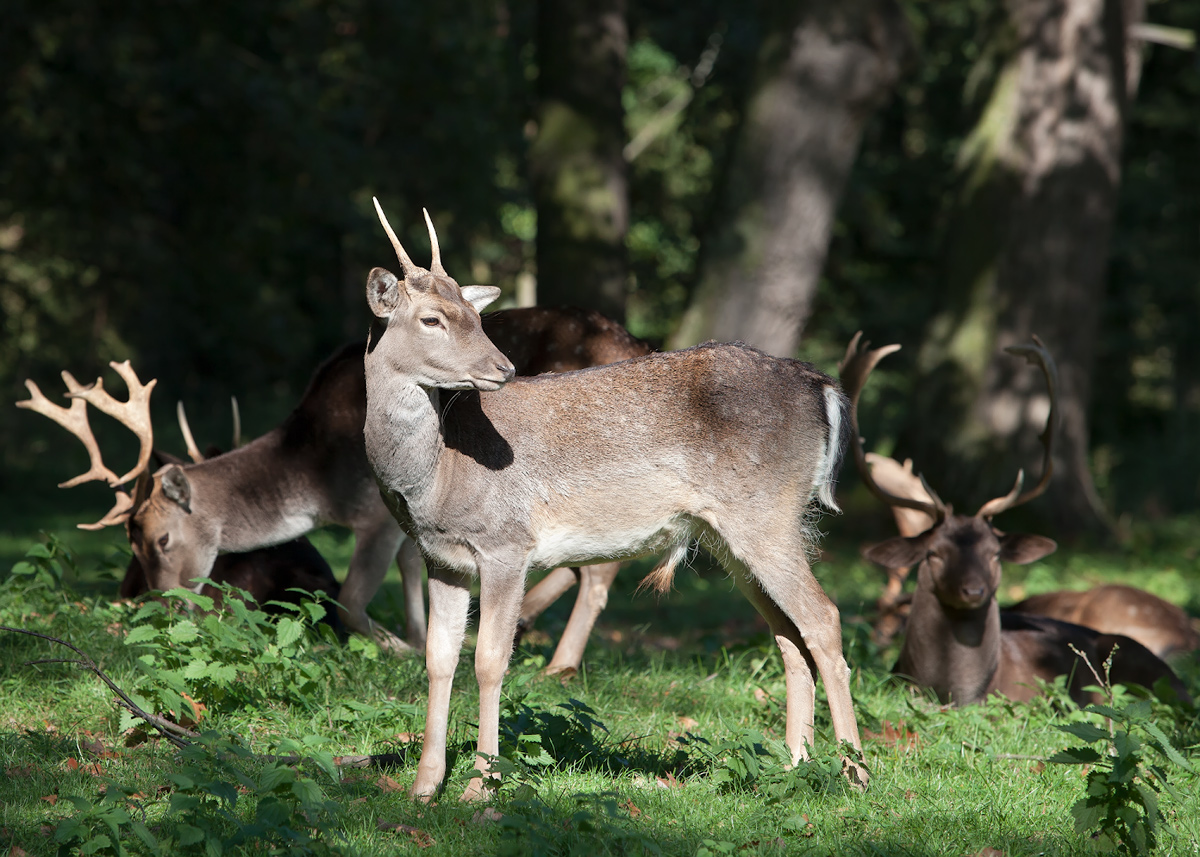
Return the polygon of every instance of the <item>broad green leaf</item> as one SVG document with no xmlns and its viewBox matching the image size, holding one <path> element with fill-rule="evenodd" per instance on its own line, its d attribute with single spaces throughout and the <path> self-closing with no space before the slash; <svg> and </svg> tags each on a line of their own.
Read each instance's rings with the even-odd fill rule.
<svg viewBox="0 0 1200 857">
<path fill-rule="evenodd" d="M 284 617 L 279 620 L 276 631 L 276 639 L 277 643 L 281 648 L 291 646 L 301 638 L 304 632 L 304 628 L 303 624 L 289 617 Z"/>
<path fill-rule="evenodd" d="M 125 645 L 134 645 L 150 641 L 156 639 L 159 635 L 159 630 L 149 625 L 139 625 L 127 634 L 124 641 Z"/>
<path fill-rule="evenodd" d="M 168 636 L 173 643 L 178 644 L 188 643 L 196 639 L 199 635 L 199 630 L 194 622 L 190 620 L 182 620 L 171 627 L 168 631 Z"/>
<path fill-rule="evenodd" d="M 30 557 L 46 559 L 53 559 L 53 552 L 44 544 L 38 543 L 33 545 L 26 551 L 25 556 Z"/>
<path fill-rule="evenodd" d="M 1156 748 L 1173 763 L 1183 768 L 1188 772 L 1195 773 L 1191 764 L 1172 744 L 1164 732 L 1152 721 L 1148 721 L 1141 725 L 1155 741 Z"/>
<path fill-rule="evenodd" d="M 1109 738 L 1111 734 L 1107 731 L 1087 722 L 1077 722 L 1068 724 L 1055 726 L 1059 730 L 1075 736 L 1088 743 L 1093 743 L 1099 740 L 1105 740 Z"/>
<path fill-rule="evenodd" d="M 1091 747 L 1077 747 L 1066 749 L 1049 757 L 1048 761 L 1060 764 L 1094 764 L 1102 758 L 1101 754 Z"/>
<path fill-rule="evenodd" d="M 176 829 L 177 840 L 180 845 L 186 846 L 195 844 L 202 841 L 205 837 L 204 831 L 197 827 L 186 824 L 181 824 Z"/>
</svg>

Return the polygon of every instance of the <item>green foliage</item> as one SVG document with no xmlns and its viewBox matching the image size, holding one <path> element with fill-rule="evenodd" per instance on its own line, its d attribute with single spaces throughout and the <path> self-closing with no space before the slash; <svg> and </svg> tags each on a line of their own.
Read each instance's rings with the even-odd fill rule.
<svg viewBox="0 0 1200 857">
<path fill-rule="evenodd" d="M 1193 767 L 1154 719 L 1153 705 L 1149 699 L 1106 705 L 1090 705 L 1083 709 L 1083 715 L 1092 715 L 1056 728 L 1082 741 L 1083 745 L 1068 748 L 1050 757 L 1049 761 L 1061 764 L 1090 766 L 1086 776 L 1085 795 L 1071 807 L 1077 833 L 1099 833 L 1097 848 L 1123 854 L 1146 855 L 1154 851 L 1160 839 L 1159 830 L 1168 821 L 1160 805 L 1160 794 L 1166 793 L 1178 799 L 1178 793 L 1170 781 L 1173 772 L 1196 773 Z M 1096 725 L 1102 717 L 1106 727 Z"/>
<path fill-rule="evenodd" d="M 513 801 L 499 821 L 502 831 L 497 854 L 506 857 L 555 857 L 585 853 L 601 855 L 661 855 L 663 851 L 650 836 L 632 828 L 619 809 L 620 801 L 616 793 L 607 792 L 596 794 L 578 794 L 573 796 L 574 811 L 564 819 L 557 809 L 536 798 Z"/>
<path fill-rule="evenodd" d="M 77 811 L 60 822 L 54 835 L 64 855 L 76 847 L 79 853 L 120 856 L 129 853 L 129 833 L 137 838 L 131 853 L 207 855 L 261 854 L 276 855 L 331 855 L 352 854 L 340 831 L 342 809 L 327 797 L 317 780 L 301 772 L 302 763 L 309 761 L 336 783 L 339 776 L 331 756 L 321 750 L 306 759 L 300 756 L 263 763 L 242 741 L 208 731 L 195 743 L 182 749 L 178 766 L 166 777 L 172 784 L 169 806 L 163 817 L 147 825 L 143 796 L 109 779 L 99 802 L 73 795 L 68 798 Z M 310 742 L 285 742 L 274 749 L 284 752 L 313 749 Z"/>
<path fill-rule="evenodd" d="M 815 793 L 843 793 L 849 785 L 843 773 L 843 759 L 837 752 L 814 752 L 809 759 L 792 765 L 790 749 L 783 740 L 766 738 L 756 730 L 745 730 L 736 733 L 730 738 L 714 744 L 692 735 L 687 736 L 694 753 L 693 765 L 699 760 L 710 769 L 712 782 L 725 791 L 753 791 L 768 803 L 777 804 L 793 800 L 800 796 Z"/>
<path fill-rule="evenodd" d="M 44 604 L 49 601 L 60 601 L 64 598 L 63 587 L 65 574 L 75 572 L 75 560 L 71 551 L 56 535 L 43 533 L 44 541 L 33 545 L 27 550 L 23 559 L 15 564 L 0 584 L 0 616 L 6 624 L 10 618 L 3 612 L 5 608 L 18 606 L 27 611 L 32 603 Z M 20 597 L 15 597 L 19 591 Z"/>
</svg>

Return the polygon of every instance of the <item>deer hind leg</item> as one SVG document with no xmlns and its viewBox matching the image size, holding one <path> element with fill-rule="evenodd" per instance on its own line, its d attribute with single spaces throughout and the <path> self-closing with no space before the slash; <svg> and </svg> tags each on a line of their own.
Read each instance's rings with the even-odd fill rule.
<svg viewBox="0 0 1200 857">
<path fill-rule="evenodd" d="M 499 755 L 499 711 L 503 677 L 509 665 L 524 587 L 525 568 L 518 562 L 510 565 L 493 562 L 480 568 L 479 620 L 475 665 L 480 697 L 479 727 L 476 766 L 479 775 L 472 778 L 462 796 L 462 800 L 477 800 L 488 795 L 483 779 L 491 764 L 485 757 Z"/>
<path fill-rule="evenodd" d="M 426 649 L 426 661 L 429 678 L 429 694 L 421 755 L 411 793 L 413 797 L 429 799 L 434 796 L 445 775 L 450 693 L 465 631 L 470 603 L 470 579 L 468 575 L 430 565 L 429 574 L 429 595 L 430 613 L 429 632 Z"/>
<path fill-rule="evenodd" d="M 389 517 L 379 518 L 370 525 L 355 529 L 355 548 L 339 598 L 342 607 L 340 617 L 349 631 L 373 638 L 386 651 L 396 654 L 409 653 L 413 648 L 389 630 L 371 620 L 365 610 L 380 587 L 389 565 L 399 549 L 403 534 L 398 525 Z"/>
<path fill-rule="evenodd" d="M 607 604 L 608 593 L 621 563 L 611 562 L 580 568 L 580 587 L 576 601 L 566 627 L 550 663 L 544 671 L 550 675 L 578 671 L 591 632 L 598 617 Z"/>
<path fill-rule="evenodd" d="M 806 662 L 815 665 L 824 683 L 836 740 L 862 749 L 849 686 L 850 671 L 843 656 L 839 611 L 812 574 L 800 540 L 775 533 L 759 533 L 757 538 L 727 542 L 736 560 L 729 564 L 735 567 L 741 562 L 757 581 L 756 585 L 798 632 L 800 641 L 775 631 L 777 639 L 782 636 L 798 649 Z M 867 781 L 866 770 L 848 760 L 848 775 L 865 787 Z M 784 644 L 779 643 L 787 663 L 798 663 L 796 656 L 787 654 Z M 748 587 L 752 602 L 758 607 L 753 587 Z M 794 704 L 803 706 L 798 694 Z M 789 685 L 789 709 L 793 702 Z"/>
<path fill-rule="evenodd" d="M 785 740 L 792 752 L 792 763 L 808 758 L 808 747 L 813 744 L 814 732 L 815 696 L 814 664 L 801 635 L 794 625 L 746 571 L 740 570 L 733 574 L 735 583 L 768 623 L 781 654 L 784 665 L 787 696 Z"/>
</svg>

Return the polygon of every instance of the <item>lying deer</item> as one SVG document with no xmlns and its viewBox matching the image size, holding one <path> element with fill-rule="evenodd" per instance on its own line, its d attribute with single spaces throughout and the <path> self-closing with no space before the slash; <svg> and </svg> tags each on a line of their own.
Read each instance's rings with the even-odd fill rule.
<svg viewBox="0 0 1200 857">
<path fill-rule="evenodd" d="M 220 552 L 243 552 L 288 541 L 329 522 L 346 526 L 355 533 L 355 548 L 341 592 L 341 620 L 350 631 L 372 635 L 385 649 L 404 652 L 410 645 L 369 619 L 366 610 L 398 550 L 406 604 L 408 641 L 417 648 L 424 644 L 426 626 L 419 554 L 383 504 L 362 443 L 366 401 L 362 344 L 351 344 L 339 350 L 316 371 L 299 405 L 279 427 L 244 446 L 215 458 L 149 470 L 153 437 L 148 404 L 155 380 L 142 385 L 128 363 L 112 364 L 130 390 L 129 402 L 118 402 L 103 389 L 102 379 L 85 388 L 67 372 L 62 373 L 72 402 L 69 409 L 51 404 L 32 381 L 26 380 L 32 399 L 17 404 L 55 420 L 80 438 L 89 452 L 90 470 L 60 485 L 65 488 L 99 478 L 115 487 L 136 479 L 133 496 L 118 490 L 116 506 L 98 523 L 80 525 L 84 530 L 125 523 L 133 551 L 153 589 L 168 589 L 208 576 Z M 529 308 L 494 313 L 485 322 L 489 332 L 521 358 L 521 371 L 535 373 L 575 369 L 649 353 L 649 347 L 600 314 L 586 310 Z M 141 441 L 135 468 L 119 477 L 104 465 L 85 410 L 90 405 L 127 425 Z M 584 586 L 553 665 L 578 666 L 591 621 L 603 605 L 592 586 Z M 587 575 L 613 576 L 616 568 L 589 569 Z"/>
<path fill-rule="evenodd" d="M 1030 597 L 1006 609 L 1010 611 L 1039 615 L 1084 626 L 1108 634 L 1120 634 L 1133 638 L 1162 658 L 1193 651 L 1200 647 L 1200 638 L 1191 619 L 1182 609 L 1144 590 L 1120 584 L 1107 584 L 1083 591 L 1056 591 Z"/>
<path fill-rule="evenodd" d="M 1046 618 L 1000 611 L 996 598 L 1002 562 L 1031 563 L 1056 550 L 1055 542 L 1043 536 L 1002 532 L 993 526 L 992 517 L 1042 495 L 1052 474 L 1052 440 L 1056 417 L 1056 371 L 1052 359 L 1036 338 L 1034 345 L 1006 349 L 1040 365 L 1049 388 L 1051 405 L 1043 440 L 1043 474 L 1036 486 L 1023 492 L 1024 472 L 1020 471 L 1013 489 L 1006 495 L 987 501 L 974 516 L 956 515 L 911 468 L 875 455 L 873 468 L 863 450 L 858 428 L 857 404 L 866 379 L 879 360 L 900 348 L 896 344 L 873 350 L 855 334 L 839 370 L 851 403 L 850 418 L 854 459 L 865 486 L 889 507 L 915 511 L 927 517 L 929 527 L 919 534 L 896 537 L 864 549 L 864 556 L 888 569 L 916 566 L 918 586 L 913 594 L 904 643 L 894 671 L 935 692 L 940 702 L 966 706 L 994 692 L 1022 702 L 1038 694 L 1036 678 L 1048 681 L 1067 674 L 1069 694 L 1078 702 L 1087 698 L 1083 689 L 1096 681 L 1072 648 L 1080 650 L 1097 671 L 1112 654 L 1111 681 L 1152 686 L 1165 676 L 1181 700 L 1188 695 L 1170 668 L 1137 641 Z"/>
<path fill-rule="evenodd" d="M 429 566 L 429 633 L 426 654 L 430 685 L 423 746 L 412 794 L 432 797 L 444 778 L 451 686 L 467 623 L 472 579 L 479 579 L 479 621 L 475 665 L 480 694 L 476 771 L 462 798 L 482 797 L 489 756 L 497 754 L 501 684 L 512 650 L 527 570 L 667 553 L 648 579 L 659 591 L 669 588 L 675 568 L 694 539 L 704 542 L 767 621 L 783 656 L 788 700 L 786 740 L 796 761 L 813 741 L 814 666 L 825 683 L 836 739 L 860 748 L 837 612 L 808 567 L 813 532 L 805 525 L 817 502 L 834 510 L 833 486 L 844 443 L 846 401 L 834 380 L 798 360 L 774 358 L 741 344 L 710 344 L 565 374 L 516 379 L 513 363 L 487 338 L 478 313 L 500 294 L 494 286 L 459 286 L 442 265 L 435 232 L 426 214 L 433 254 L 430 269 L 419 267 L 408 256 L 376 202 L 377 212 L 397 255 L 402 277 L 377 267 L 367 277 L 367 301 L 375 316 L 365 358 L 367 390 L 366 449 L 387 502 L 406 530 L 414 532 Z M 866 772 L 852 765 L 849 772 L 865 784 Z"/>
</svg>

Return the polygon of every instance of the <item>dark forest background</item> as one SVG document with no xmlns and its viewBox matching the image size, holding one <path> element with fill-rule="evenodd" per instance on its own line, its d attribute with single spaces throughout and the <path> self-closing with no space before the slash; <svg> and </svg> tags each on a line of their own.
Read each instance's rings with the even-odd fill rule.
<svg viewBox="0 0 1200 857">
<path fill-rule="evenodd" d="M 55 398 L 63 367 L 85 381 L 128 357 L 144 379 L 155 376 L 159 446 L 181 452 L 173 405 L 184 400 L 200 440 L 229 443 L 229 396 L 238 396 L 249 435 L 267 430 L 295 404 L 312 369 L 341 342 L 366 335 L 365 272 L 394 261 L 369 202 L 377 194 L 416 261 L 428 260 L 421 207 L 430 209 L 449 272 L 460 281 L 501 285 L 506 301 L 596 305 L 665 348 L 736 336 L 832 370 L 854 331 L 905 347 L 879 368 L 861 408 L 867 446 L 914 459 L 943 497 L 969 511 L 1008 488 L 1018 466 L 1038 472 L 1036 435 L 1046 414 L 1040 376 L 1000 350 L 1036 331 L 1060 362 L 1064 419 L 1055 489 L 1029 509 L 1064 534 L 1120 533 L 1123 521 L 1193 512 L 1200 502 L 1200 80 L 1194 41 L 1200 1 L 979 0 L 782 2 L 622 0 L 525 4 L 486 0 L 328 0 L 7 3 L 0 27 L 0 389 L 15 403 L 28 376 Z M 9 499 L 109 506 L 103 485 L 53 495 L 53 483 L 85 469 L 78 443 L 40 417 L 0 407 L 0 491 Z M 131 454 L 122 430 L 95 420 L 102 444 Z"/>
</svg>

